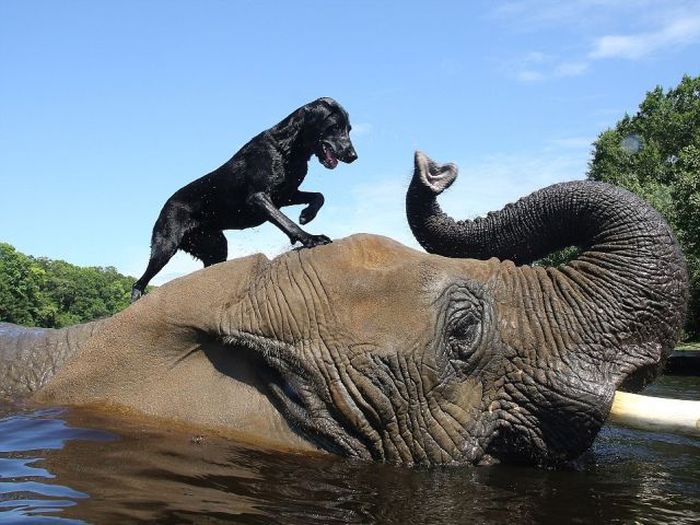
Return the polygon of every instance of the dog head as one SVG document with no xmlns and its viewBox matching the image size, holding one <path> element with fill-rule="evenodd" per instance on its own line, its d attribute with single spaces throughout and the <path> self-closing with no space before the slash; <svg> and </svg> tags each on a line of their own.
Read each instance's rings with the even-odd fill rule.
<svg viewBox="0 0 700 525">
<path fill-rule="evenodd" d="M 350 139 L 349 134 L 351 127 L 348 114 L 342 106 L 331 98 L 325 97 L 316 100 L 306 105 L 306 116 L 305 123 L 312 137 L 310 141 L 313 145 L 313 151 L 323 166 L 329 169 L 334 169 L 339 161 L 350 163 L 357 159 L 357 154 Z"/>
</svg>

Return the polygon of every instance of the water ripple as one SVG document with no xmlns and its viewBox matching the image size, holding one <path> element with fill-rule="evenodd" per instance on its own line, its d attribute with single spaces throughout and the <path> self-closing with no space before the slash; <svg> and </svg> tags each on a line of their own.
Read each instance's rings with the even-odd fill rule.
<svg viewBox="0 0 700 525">
<path fill-rule="evenodd" d="M 116 436 L 107 432 L 71 427 L 62 418 L 67 411 L 55 408 L 30 411 L 22 411 L 0 418 L 0 523 L 84 523 L 78 520 L 68 519 L 53 515 L 75 505 L 78 501 L 86 499 L 90 495 L 54 481 L 56 477 L 50 470 L 37 465 L 45 459 L 44 454 L 51 450 L 61 450 L 69 440 L 113 441 Z"/>
<path fill-rule="evenodd" d="M 106 414 L 59 409 L 25 410 L 0 408 L 0 523 L 166 523 L 313 524 L 527 523 L 672 523 L 681 525 L 700 522 L 700 440 L 660 433 L 648 433 L 610 426 L 604 427 L 590 451 L 569 469 L 553 471 L 517 466 L 411 469 L 346 460 L 338 457 L 283 454 L 244 446 L 207 434 L 194 436 L 181 430 Z M 698 396 L 700 378 L 662 378 L 652 393 L 674 397 Z"/>
</svg>

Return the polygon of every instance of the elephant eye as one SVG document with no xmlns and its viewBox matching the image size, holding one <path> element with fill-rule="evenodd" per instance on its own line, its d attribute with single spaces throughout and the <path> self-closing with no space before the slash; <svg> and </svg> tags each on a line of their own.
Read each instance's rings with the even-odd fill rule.
<svg viewBox="0 0 700 525">
<path fill-rule="evenodd" d="M 493 315 L 491 303 L 488 298 L 488 294 L 479 286 L 473 283 L 460 282 L 453 285 L 446 295 L 446 307 L 444 311 L 443 338 L 443 357 L 451 364 L 453 369 L 459 373 L 470 373 L 477 368 L 490 352 L 488 348 L 493 330 Z"/>
<path fill-rule="evenodd" d="M 455 321 L 452 324 L 450 336 L 452 339 L 463 340 L 473 340 L 478 330 L 479 319 L 474 312 L 467 312 L 466 314 L 460 317 Z"/>
<path fill-rule="evenodd" d="M 480 338 L 481 326 L 481 317 L 471 304 L 472 308 L 462 312 L 459 315 L 453 316 L 448 325 L 446 334 L 448 344 L 456 355 L 454 356 L 463 359 L 468 358 L 471 354 L 473 350 L 478 344 Z"/>
</svg>

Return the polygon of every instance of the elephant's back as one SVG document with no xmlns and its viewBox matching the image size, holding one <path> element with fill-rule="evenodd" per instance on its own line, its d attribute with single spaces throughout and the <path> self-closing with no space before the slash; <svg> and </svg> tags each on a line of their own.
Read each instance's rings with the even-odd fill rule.
<svg viewBox="0 0 700 525">
<path fill-rule="evenodd" d="M 0 322 L 0 398 L 16 398 L 32 393 L 45 384 L 56 372 L 79 348 L 82 342 L 89 338 L 103 321 L 94 321 L 89 323 L 58 329 L 20 326 L 12 323 Z"/>
</svg>

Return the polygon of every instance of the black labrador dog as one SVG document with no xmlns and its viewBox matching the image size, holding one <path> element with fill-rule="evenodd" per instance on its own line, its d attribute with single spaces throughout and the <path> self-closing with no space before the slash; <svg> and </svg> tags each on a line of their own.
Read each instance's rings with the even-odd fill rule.
<svg viewBox="0 0 700 525">
<path fill-rule="evenodd" d="M 165 203 L 153 228 L 150 259 L 145 273 L 132 287 L 131 302 L 141 297 L 147 284 L 165 265 L 180 248 L 202 261 L 205 267 L 227 260 L 227 242 L 222 230 L 250 228 L 269 220 L 288 236 L 292 244 L 299 242 L 307 248 L 331 242 L 325 235 L 308 234 L 279 210 L 283 206 L 308 204 L 300 213 L 299 222 L 304 225 L 312 220 L 325 202 L 322 193 L 297 190 L 307 174 L 309 160 L 314 153 L 325 168 L 334 169 L 340 161 L 351 163 L 358 157 L 349 136 L 350 126 L 348 113 L 332 98 L 320 98 L 299 108 L 279 123 L 253 138 L 222 166 L 178 190 Z"/>
</svg>

